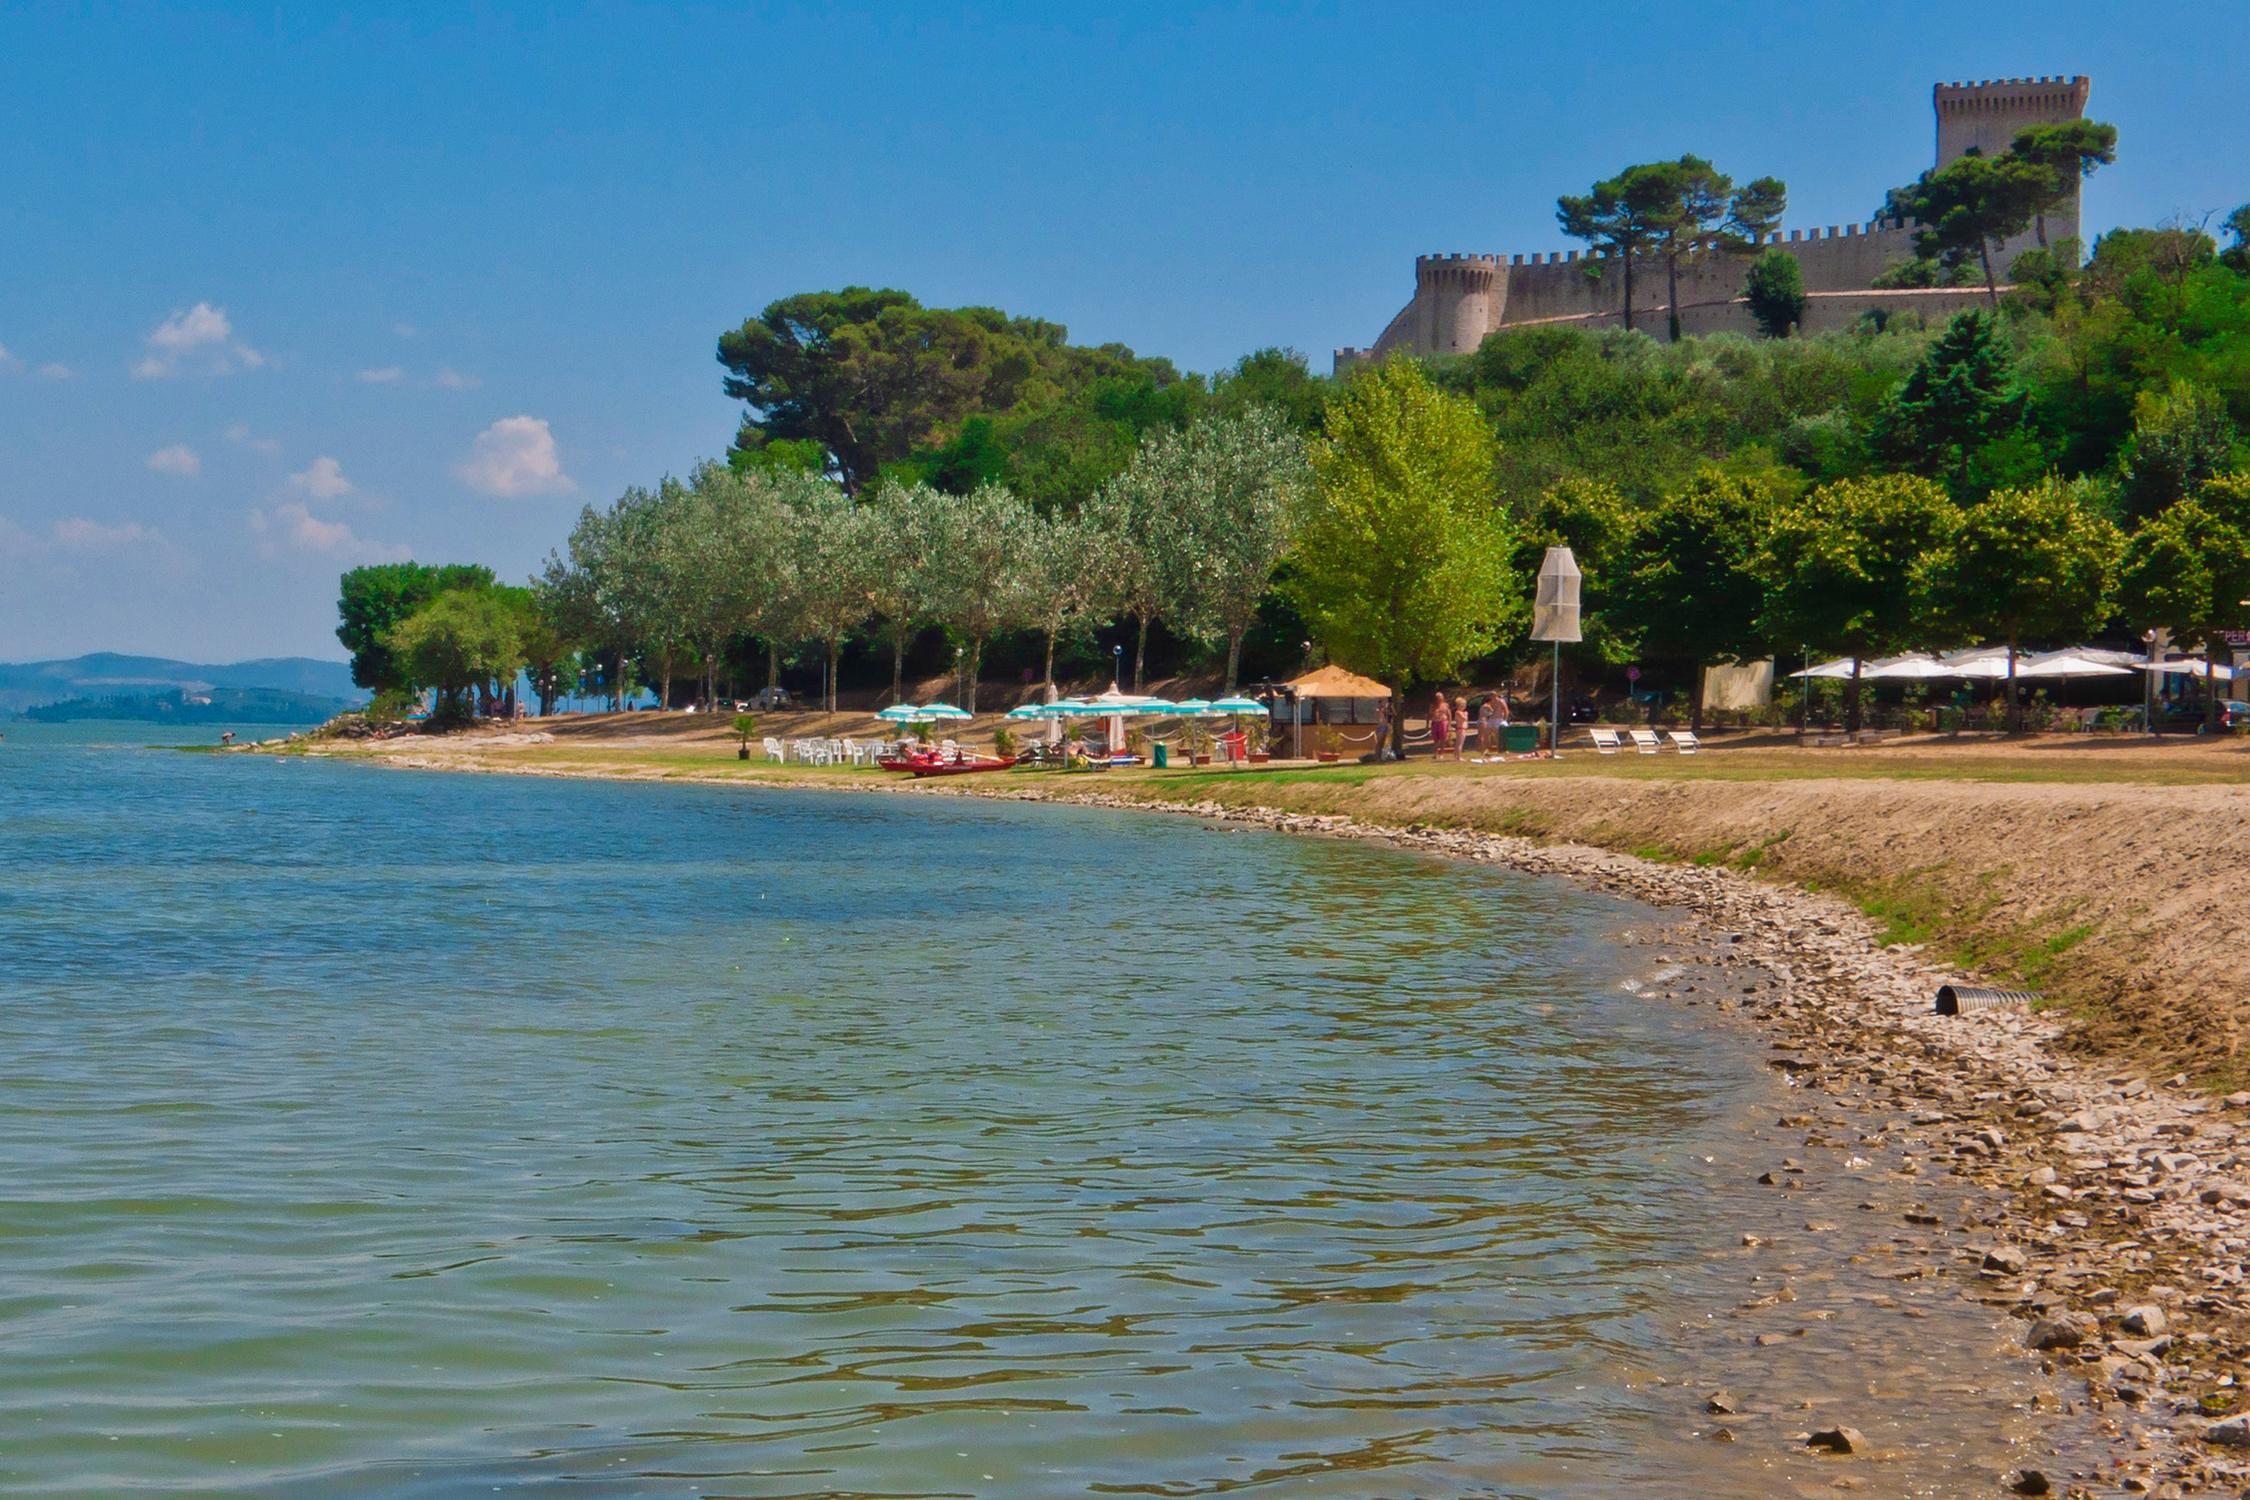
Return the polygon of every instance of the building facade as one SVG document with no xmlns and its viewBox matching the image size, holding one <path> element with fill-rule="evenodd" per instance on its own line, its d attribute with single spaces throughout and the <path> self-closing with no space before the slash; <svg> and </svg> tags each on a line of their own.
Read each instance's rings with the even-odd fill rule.
<svg viewBox="0 0 2250 1500">
<path fill-rule="evenodd" d="M 1624 324 L 1624 278 L 1612 255 L 1573 251 L 1526 255 L 1448 254 L 1416 257 L 1414 295 L 1370 347 L 1336 349 L 1335 370 L 1394 353 L 1456 354 L 1473 352 L 1493 331 L 1530 326 L 1610 327 Z M 1806 288 L 1805 332 L 1847 329 L 1876 310 L 1911 310 L 1939 317 L 1978 303 L 1982 288 L 1873 289 L 1875 277 L 1914 254 L 1914 229 L 1896 222 L 1779 230 L 1761 241 L 1797 258 Z M 1933 93 L 1936 129 L 1935 165 L 1942 167 L 1971 149 L 1997 156 L 2027 126 L 2082 118 L 2091 81 L 2082 75 L 1936 84 Z M 1748 257 L 1711 252 L 1684 260 L 1679 271 L 1679 314 L 1683 334 L 1757 331 L 1741 292 Z M 1635 259 L 1633 279 L 1633 324 L 1661 334 L 1670 310 L 1662 261 Z M 2050 243 L 2079 233 L 2078 196 L 2074 190 L 2067 203 L 2005 246 L 1994 267 L 2000 273 L 2043 232 Z"/>
</svg>

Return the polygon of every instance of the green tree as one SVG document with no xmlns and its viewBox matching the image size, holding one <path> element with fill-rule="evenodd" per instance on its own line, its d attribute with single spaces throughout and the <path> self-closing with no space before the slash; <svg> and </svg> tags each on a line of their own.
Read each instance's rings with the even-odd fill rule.
<svg viewBox="0 0 2250 1500">
<path fill-rule="evenodd" d="M 818 472 L 831 471 L 854 496 L 889 466 L 945 451 L 954 468 L 976 480 L 989 474 L 992 445 L 1013 451 L 1001 415 L 1070 408 L 1089 389 L 1108 379 L 1165 386 L 1179 379 L 1167 361 L 1142 359 L 1123 346 L 1072 347 L 1061 324 L 1010 316 L 994 308 L 928 308 L 904 291 L 853 287 L 781 298 L 718 340 L 724 391 L 748 406 L 729 461 L 737 469 L 768 466 L 763 455 L 776 442 L 817 444 L 823 457 Z M 967 418 L 995 417 L 994 430 L 967 449 L 949 452 Z M 811 468 L 793 451 L 779 467 Z"/>
<path fill-rule="evenodd" d="M 976 712 L 984 646 L 994 635 L 1023 624 L 1017 582 L 1025 562 L 1032 511 L 1003 486 L 985 485 L 965 496 L 934 493 L 926 509 L 931 529 L 924 599 L 930 617 L 958 635 L 964 652 L 964 709 Z"/>
<path fill-rule="evenodd" d="M 1801 267 L 1797 259 L 1778 247 L 1771 247 L 1751 261 L 1742 292 L 1762 332 L 1769 338 L 1784 338 L 1801 325 L 1807 303 Z"/>
<path fill-rule="evenodd" d="M 1336 662 L 1381 681 L 1401 695 L 1418 685 L 1447 679 L 1465 661 L 1489 651 L 1512 629 L 1525 607 L 1523 584 L 1512 565 L 1513 526 L 1491 491 L 1493 448 L 1489 426 L 1473 403 L 1437 390 L 1415 362 L 1391 359 L 1348 380 L 1329 405 L 1325 433 L 1310 454 L 1314 478 L 1285 590 Z M 1403 716 L 1393 715 L 1393 749 L 1403 748 Z"/>
<path fill-rule="evenodd" d="M 1210 408 L 1218 416 L 1240 417 L 1253 408 L 1264 407 L 1277 412 L 1292 428 L 1309 436 L 1321 432 L 1332 381 L 1311 374 L 1305 355 L 1292 348 L 1267 347 L 1243 356 L 1231 369 L 1214 377 Z"/>
<path fill-rule="evenodd" d="M 837 667 L 844 639 L 872 616 L 870 536 L 881 518 L 874 511 L 861 509 L 835 485 L 801 486 L 791 502 L 790 548 L 796 637 L 819 645 L 825 660 L 823 703 L 826 713 L 836 713 Z"/>
<path fill-rule="evenodd" d="M 1877 413 L 1870 433 L 1876 450 L 1900 465 L 1925 475 L 1950 477 L 1959 489 L 1969 489 L 1976 458 L 1990 445 L 2021 429 L 2023 405 L 1996 322 L 1986 314 L 1970 310 L 1954 316 L 1939 339 Z"/>
<path fill-rule="evenodd" d="M 494 588 L 448 590 L 440 593 L 387 633 L 386 643 L 405 672 L 409 687 L 433 689 L 439 697 L 434 719 L 449 720 L 468 716 L 468 691 L 479 686 L 512 683 L 522 665 L 518 607 Z"/>
<path fill-rule="evenodd" d="M 2250 625 L 2250 610 L 2241 602 L 2250 598 L 2250 534 L 2231 516 L 2196 498 L 2180 501 L 2145 521 L 2126 541 L 2119 591 L 2122 613 L 2136 625 L 2169 629 L 2176 639 L 2198 641 L 2209 663 L 2226 640 L 2226 634 Z M 2216 726 L 2217 696 L 2214 683 L 2206 679 L 2207 726 Z"/>
<path fill-rule="evenodd" d="M 2250 274 L 2250 204 L 2244 204 L 2231 211 L 2222 222 L 2222 226 L 2230 236 L 2231 244 L 2217 257 L 2225 266 L 2239 274 Z"/>
<path fill-rule="evenodd" d="M 2128 517 L 2143 520 L 2178 500 L 2192 495 L 2207 479 L 2234 466 L 2239 458 L 2238 434 L 2220 394 L 2175 378 L 2163 390 L 2145 389 L 2136 397 L 2134 430 L 2119 458 L 2120 494 Z"/>
<path fill-rule="evenodd" d="M 534 585 L 544 611 L 561 631 L 599 659 L 614 709 L 621 710 L 633 687 L 628 665 L 638 647 L 637 622 L 633 616 L 631 582 L 636 563 L 625 543 L 616 506 L 600 511 L 590 505 L 583 507 L 562 552 L 551 552 Z"/>
<path fill-rule="evenodd" d="M 2117 578 L 2124 537 L 2110 521 L 2086 508 L 2072 485 L 2052 479 L 2030 488 L 1997 492 L 1965 511 L 1948 547 L 1924 559 L 1925 576 L 1920 581 L 1961 636 L 2004 643 L 2008 649 L 2008 690 L 2011 732 L 2023 727 L 2016 680 L 2017 653 L 2024 640 L 2062 640 L 2095 630 L 2104 621 Z"/>
<path fill-rule="evenodd" d="M 1660 183 L 1651 181 L 1645 168 L 1630 168 L 1616 176 L 1596 182 L 1585 195 L 1564 195 L 1557 200 L 1557 218 L 1564 235 L 1584 241 L 1617 265 L 1622 279 L 1623 327 L 1630 332 L 1634 327 L 1634 260 L 1648 249 L 1660 233 L 1665 205 Z M 1597 277 L 1607 272 L 1606 260 L 1591 260 L 1586 267 L 1587 275 Z"/>
<path fill-rule="evenodd" d="M 1287 552 L 1307 478 L 1304 440 L 1272 411 L 1258 407 L 1237 418 L 1203 418 L 1184 431 L 1150 435 L 1118 482 L 1135 492 L 1131 506 L 1138 516 L 1163 515 L 1165 521 L 1144 536 L 1166 620 L 1180 633 L 1226 646 L 1226 689 L 1236 687 L 1242 641 L 1270 587 L 1274 569 Z"/>
<path fill-rule="evenodd" d="M 1109 536 L 1092 520 L 1057 513 L 1041 517 L 1035 515 L 1025 529 L 1023 559 L 1016 580 L 1023 624 L 1040 633 L 1044 640 L 1043 682 L 1049 703 L 1058 697 L 1054 674 L 1055 651 L 1060 638 L 1100 617 L 1111 592 L 1112 565 L 1106 553 Z"/>
<path fill-rule="evenodd" d="M 1882 215 L 1917 223 L 1917 255 L 1948 267 L 1973 262 L 1980 271 L 1993 309 L 1999 306 L 1993 257 L 2005 241 L 2023 232 L 2042 209 L 2054 201 L 2054 178 L 2048 167 L 2012 154 L 1988 158 L 1973 149 L 1944 166 L 1922 174 L 1911 186 L 1891 190 Z"/>
<path fill-rule="evenodd" d="M 1136 693 L 1144 692 L 1147 639 L 1150 625 L 1164 607 L 1156 554 L 1160 549 L 1153 541 L 1158 530 L 1172 522 L 1153 486 L 1136 480 L 1129 470 L 1105 483 L 1090 501 L 1084 518 L 1098 533 L 1099 554 L 1106 568 L 1103 583 L 1104 608 L 1115 615 L 1132 618 L 1136 629 L 1132 689 Z"/>
<path fill-rule="evenodd" d="M 549 597 L 542 588 L 494 585 L 494 592 L 514 613 L 517 638 L 525 676 L 538 700 L 541 716 L 552 716 L 558 699 L 566 693 L 574 681 L 578 644 L 565 628 L 563 620 L 549 608 Z"/>
<path fill-rule="evenodd" d="M 1742 254 L 1779 224 L 1786 207 L 1786 187 L 1778 178 L 1762 177 L 1740 187 L 1703 158 L 1683 154 L 1679 159 L 1627 168 L 1625 199 L 1649 205 L 1652 251 L 1662 259 L 1666 271 L 1669 339 L 1676 344 L 1681 338 L 1678 273 L 1682 260 L 1706 253 Z"/>
<path fill-rule="evenodd" d="M 1757 568 L 1764 539 L 1782 499 L 1773 485 L 1709 468 L 1648 512 L 1632 531 L 1608 573 L 1606 621 L 1654 658 L 1686 661 L 1690 666 L 1692 729 L 1702 729 L 1704 666 L 1757 659 L 1772 649 L 1761 627 L 1765 591 Z"/>
<path fill-rule="evenodd" d="M 874 492 L 867 507 L 872 520 L 866 536 L 868 566 L 865 581 L 869 607 L 881 623 L 880 635 L 891 651 L 892 670 L 889 703 L 903 702 L 903 670 L 906 651 L 927 619 L 935 549 L 942 540 L 931 523 L 941 496 L 927 484 L 887 479 Z"/>
<path fill-rule="evenodd" d="M 1775 516 L 1755 564 L 1766 597 L 1757 628 L 1778 648 L 1797 647 L 1856 658 L 1845 696 L 1848 728 L 1861 728 L 1861 665 L 1869 658 L 1946 644 L 1946 622 L 1931 591 L 1935 560 L 1950 547 L 1961 514 L 1941 488 L 1927 479 L 1910 475 L 1886 475 L 1833 482 Z"/>
<path fill-rule="evenodd" d="M 352 682 L 373 692 L 397 692 L 407 687 L 406 679 L 385 639 L 392 629 L 440 593 L 456 589 L 492 587 L 493 571 L 480 565 L 427 565 L 410 562 L 365 565 L 344 573 L 340 581 L 337 638 L 351 653 Z"/>
<path fill-rule="evenodd" d="M 2083 179 L 2116 160 L 2117 128 L 2111 124 L 2085 119 L 2034 125 L 2017 132 L 2006 155 L 2035 167 L 2047 175 L 2045 192 L 2035 203 L 2033 222 L 2039 247 L 2049 247 L 2044 216 L 2067 202 Z"/>
</svg>

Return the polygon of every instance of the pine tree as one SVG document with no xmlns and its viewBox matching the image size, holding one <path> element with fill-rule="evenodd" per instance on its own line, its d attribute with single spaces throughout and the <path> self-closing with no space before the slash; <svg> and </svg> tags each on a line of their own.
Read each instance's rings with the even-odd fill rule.
<svg viewBox="0 0 2250 1500">
<path fill-rule="evenodd" d="M 1954 316 L 1943 334 L 1878 412 L 1871 433 L 1876 451 L 1904 467 L 1935 478 L 1951 477 L 1959 490 L 1968 488 L 1972 460 L 1989 443 L 2022 429 L 2024 402 L 2012 379 L 2011 361 L 1994 318 L 1971 310 Z"/>
</svg>

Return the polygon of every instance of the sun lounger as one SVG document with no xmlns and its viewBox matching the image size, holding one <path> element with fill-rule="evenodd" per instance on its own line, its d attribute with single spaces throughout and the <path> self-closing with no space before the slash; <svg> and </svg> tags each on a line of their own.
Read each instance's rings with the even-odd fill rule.
<svg viewBox="0 0 2250 1500">
<path fill-rule="evenodd" d="M 1634 729 L 1629 732 L 1636 749 L 1639 753 L 1653 755 L 1659 753 L 1661 746 L 1661 741 L 1655 731 L 1648 729 Z"/>
<path fill-rule="evenodd" d="M 1602 754 L 1615 754 L 1621 749 L 1621 742 L 1617 731 L 1613 729 L 1595 727 L 1589 730 L 1595 749 Z"/>
<path fill-rule="evenodd" d="M 1688 755 L 1696 754 L 1700 747 L 1699 738 L 1691 731 L 1679 731 L 1675 730 L 1670 732 L 1670 737 L 1679 754 Z"/>
</svg>

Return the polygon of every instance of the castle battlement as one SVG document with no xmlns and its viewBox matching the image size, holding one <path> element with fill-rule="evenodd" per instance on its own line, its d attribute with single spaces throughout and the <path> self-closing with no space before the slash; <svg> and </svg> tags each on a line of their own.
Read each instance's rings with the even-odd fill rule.
<svg viewBox="0 0 2250 1500">
<path fill-rule="evenodd" d="M 1446 252 L 1415 257 L 1415 294 L 1370 349 L 1337 348 L 1336 369 L 1398 351 L 1423 354 L 1470 353 L 1494 330 L 1535 324 L 1632 325 L 1661 332 L 1667 323 L 1668 280 L 1660 257 L 1634 257 L 1631 316 L 1623 305 L 1626 277 L 1612 273 L 1613 253 L 1598 248 L 1501 254 Z M 1875 291 L 1871 284 L 1884 271 L 1915 254 L 1915 229 L 1902 220 L 1878 218 L 1859 223 L 1781 229 L 1752 239 L 1757 249 L 1777 248 L 1798 260 L 1808 296 L 1807 327 L 1848 327 L 1863 314 L 1894 303 L 1940 317 L 1983 296 L 1981 290 Z M 2043 75 L 1934 85 L 1938 167 L 1973 148 L 1997 156 L 2025 126 L 2081 118 L 2091 87 L 2086 75 Z M 1690 332 L 1754 330 L 1741 294 L 1746 257 L 1700 252 L 1683 259 L 1678 274 L 1681 323 Z M 2076 199 L 2045 218 L 2049 240 L 2077 235 Z M 2033 241 L 2002 246 L 2002 267 Z"/>
</svg>

